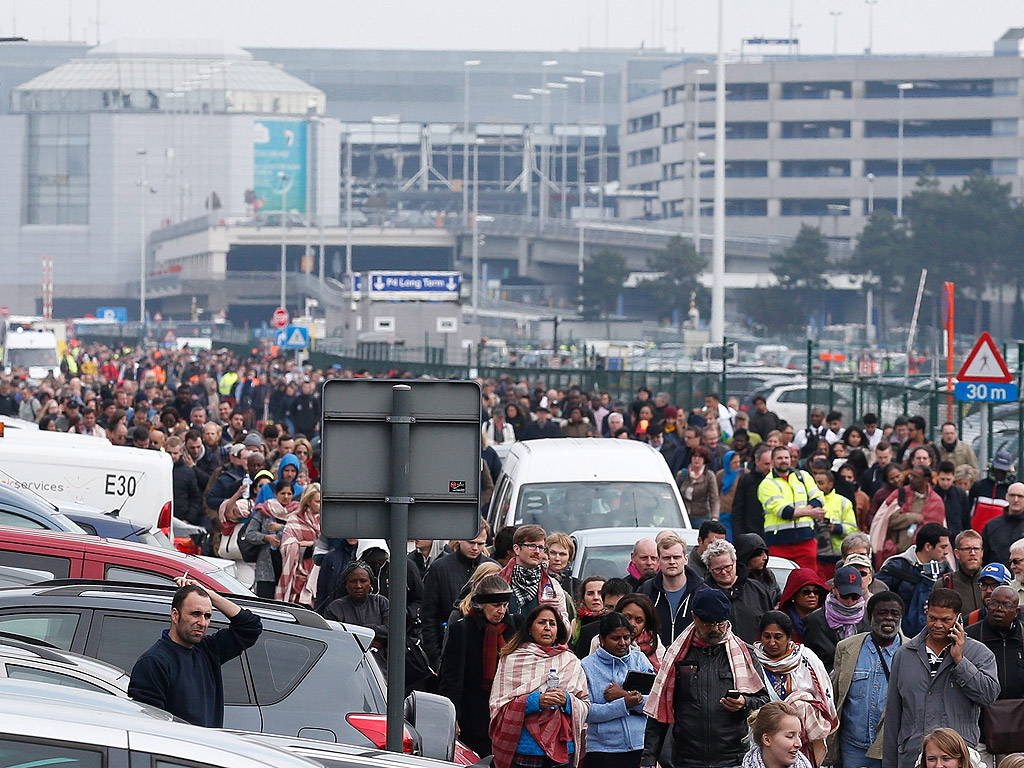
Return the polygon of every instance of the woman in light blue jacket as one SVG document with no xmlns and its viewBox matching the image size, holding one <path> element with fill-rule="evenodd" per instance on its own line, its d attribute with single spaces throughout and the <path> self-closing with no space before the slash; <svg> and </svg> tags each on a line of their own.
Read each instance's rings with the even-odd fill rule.
<svg viewBox="0 0 1024 768">
<path fill-rule="evenodd" d="M 622 688 L 629 671 L 653 673 L 653 667 L 644 653 L 633 644 L 633 627 L 629 619 L 619 613 L 611 613 L 601 616 L 599 630 L 600 646 L 582 661 L 589 688 L 591 708 L 587 718 L 588 727 L 583 768 L 638 768 L 644 745 L 644 737 L 647 718 L 642 713 L 645 697 L 636 690 L 627 691 Z"/>
</svg>

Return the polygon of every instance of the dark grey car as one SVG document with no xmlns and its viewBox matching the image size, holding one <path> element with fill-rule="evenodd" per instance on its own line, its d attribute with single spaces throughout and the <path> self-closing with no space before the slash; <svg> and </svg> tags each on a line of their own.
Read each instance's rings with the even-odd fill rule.
<svg viewBox="0 0 1024 768">
<path fill-rule="evenodd" d="M 363 746 L 383 746 L 386 681 L 369 649 L 373 631 L 329 621 L 312 612 L 289 604 L 232 596 L 233 601 L 259 615 L 265 629 L 255 646 L 223 667 L 226 728 L 303 737 Z M 130 671 L 139 655 L 151 646 L 168 625 L 173 588 L 104 582 L 55 582 L 43 585 L 0 590 L 0 632 L 30 637 L 63 649 L 93 657 Z M 454 708 L 446 698 L 418 693 L 415 719 L 410 730 L 413 751 L 451 761 L 455 747 Z M 212 630 L 226 625 L 226 619 L 215 611 Z"/>
</svg>

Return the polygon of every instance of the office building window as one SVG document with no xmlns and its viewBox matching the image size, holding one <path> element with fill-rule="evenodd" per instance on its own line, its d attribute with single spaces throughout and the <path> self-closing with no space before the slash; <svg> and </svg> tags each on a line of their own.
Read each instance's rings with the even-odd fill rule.
<svg viewBox="0 0 1024 768">
<path fill-rule="evenodd" d="M 985 119 L 940 119 L 932 120 L 904 119 L 904 137 L 944 137 L 989 136 L 994 135 L 995 122 L 1012 124 L 1012 132 L 997 135 L 1016 135 L 1016 120 L 996 121 Z M 898 120 L 867 120 L 865 124 L 865 138 L 894 138 L 898 136 Z M 1001 125 L 1000 130 L 1006 130 L 1011 126 Z"/>
<path fill-rule="evenodd" d="M 767 216 L 767 199 L 728 198 L 725 204 L 725 216 Z"/>
<path fill-rule="evenodd" d="M 850 199 L 804 198 L 782 198 L 781 203 L 781 216 L 850 216 Z"/>
<path fill-rule="evenodd" d="M 786 139 L 809 138 L 849 138 L 851 134 L 851 125 L 849 121 L 816 121 L 812 122 L 794 121 L 782 122 L 781 131 L 781 138 Z"/>
<path fill-rule="evenodd" d="M 995 96 L 994 79 L 912 80 L 893 79 L 881 81 L 865 81 L 865 98 L 897 98 L 899 90 L 897 86 L 903 82 L 911 83 L 913 87 L 904 91 L 905 98 L 910 99 L 943 98 L 986 97 Z M 1013 95 L 1002 93 L 998 95 Z"/>
<path fill-rule="evenodd" d="M 635 118 L 629 119 L 627 126 L 627 133 L 632 134 L 652 130 L 660 126 L 660 113 L 652 113 Z"/>
<path fill-rule="evenodd" d="M 781 162 L 781 177 L 848 177 L 850 173 L 850 161 L 846 160 L 793 160 Z"/>
<path fill-rule="evenodd" d="M 970 176 L 978 172 L 989 174 L 993 172 L 993 161 L 989 159 L 965 158 L 942 158 L 938 159 L 904 159 L 903 178 L 915 178 L 923 174 L 927 176 Z M 865 161 L 865 174 L 871 173 L 877 176 L 897 176 L 897 161 L 886 159 L 873 159 Z"/>
<path fill-rule="evenodd" d="M 89 115 L 60 114 L 32 115 L 29 122 L 29 148 L 26 223 L 41 225 L 83 225 L 88 223 L 89 151 Z"/>
<path fill-rule="evenodd" d="M 684 100 L 686 97 L 686 85 L 678 85 L 663 91 L 664 96 L 663 103 L 664 106 L 669 106 Z"/>
<path fill-rule="evenodd" d="M 726 83 L 726 101 L 735 101 L 768 100 L 768 83 Z M 714 82 L 709 83 L 701 83 L 700 88 L 701 93 L 705 94 L 704 99 L 709 97 L 713 99 L 716 86 Z"/>
<path fill-rule="evenodd" d="M 659 162 L 660 158 L 660 147 L 653 147 L 635 151 L 629 152 L 627 156 L 627 165 L 631 167 Z"/>
<path fill-rule="evenodd" d="M 726 123 L 726 139 L 765 139 L 768 135 L 768 122 L 750 121 L 735 121 Z M 713 139 L 715 126 L 714 122 L 700 122 L 699 127 L 699 136 L 704 139 Z"/>
<path fill-rule="evenodd" d="M 828 82 L 787 82 L 782 84 L 781 94 L 783 99 L 851 99 L 851 83 L 847 81 L 830 81 Z"/>
<path fill-rule="evenodd" d="M 685 162 L 682 161 L 663 165 L 663 179 L 667 180 L 683 178 L 687 175 L 686 170 L 687 163 Z"/>
</svg>

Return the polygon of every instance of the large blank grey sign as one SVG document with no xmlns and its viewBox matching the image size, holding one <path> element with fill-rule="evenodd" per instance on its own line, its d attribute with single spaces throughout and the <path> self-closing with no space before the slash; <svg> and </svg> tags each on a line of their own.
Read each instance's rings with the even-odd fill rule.
<svg viewBox="0 0 1024 768">
<path fill-rule="evenodd" d="M 409 537 L 426 539 L 473 538 L 478 531 L 481 436 L 481 389 L 475 381 L 406 381 L 363 379 L 338 379 L 325 382 L 322 400 L 322 530 L 330 538 L 389 538 L 393 485 L 392 416 L 395 384 L 410 385 Z"/>
</svg>

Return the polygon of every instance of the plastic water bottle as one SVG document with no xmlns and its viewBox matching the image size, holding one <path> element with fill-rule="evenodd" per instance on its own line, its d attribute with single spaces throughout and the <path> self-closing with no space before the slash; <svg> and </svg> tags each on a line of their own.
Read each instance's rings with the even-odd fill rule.
<svg viewBox="0 0 1024 768">
<path fill-rule="evenodd" d="M 545 691 L 559 688 L 560 682 L 557 672 L 555 668 L 551 668 L 545 682 Z M 558 706 L 552 706 L 548 709 L 558 709 Z"/>
</svg>

